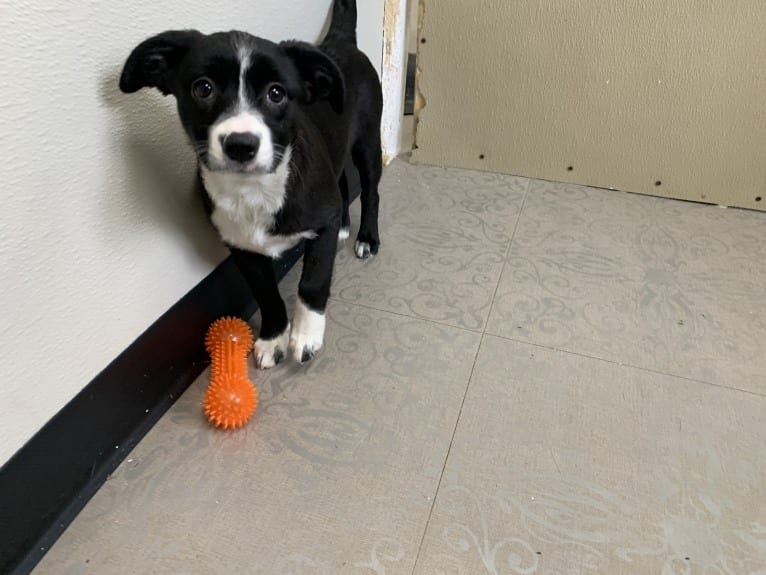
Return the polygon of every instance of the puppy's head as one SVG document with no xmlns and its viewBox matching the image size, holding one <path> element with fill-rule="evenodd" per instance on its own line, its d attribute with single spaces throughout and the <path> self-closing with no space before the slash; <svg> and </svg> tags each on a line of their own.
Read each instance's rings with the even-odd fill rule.
<svg viewBox="0 0 766 575">
<path fill-rule="evenodd" d="M 343 113 L 344 85 L 341 72 L 333 61 L 312 45 L 299 42 L 286 42 L 278 44 L 242 33 L 233 32 L 204 35 L 196 31 L 169 31 L 148 39 L 135 48 L 125 64 L 120 81 L 120 89 L 127 94 L 152 86 L 165 94 L 175 96 L 181 121 L 202 164 L 210 170 L 244 173 L 261 173 L 275 171 L 295 136 L 297 107 L 325 99 L 336 113 Z"/>
</svg>

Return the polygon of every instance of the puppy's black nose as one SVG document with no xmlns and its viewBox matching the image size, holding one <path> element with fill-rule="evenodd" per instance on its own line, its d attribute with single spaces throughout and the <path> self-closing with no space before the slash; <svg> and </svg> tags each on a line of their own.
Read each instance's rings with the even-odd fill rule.
<svg viewBox="0 0 766 575">
<path fill-rule="evenodd" d="M 259 148 L 260 140 L 257 136 L 251 133 L 231 133 L 223 140 L 223 150 L 227 157 L 236 162 L 241 163 L 246 163 L 251 161 L 255 158 Z"/>
</svg>

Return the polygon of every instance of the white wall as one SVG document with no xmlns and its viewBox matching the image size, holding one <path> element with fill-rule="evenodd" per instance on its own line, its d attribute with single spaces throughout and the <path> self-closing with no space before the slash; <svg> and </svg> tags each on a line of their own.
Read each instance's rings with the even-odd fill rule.
<svg viewBox="0 0 766 575">
<path fill-rule="evenodd" d="M 404 106 L 404 94 L 406 82 L 406 63 L 407 59 L 406 46 L 407 37 L 406 32 L 408 0 L 385 0 L 384 37 L 384 47 L 382 69 L 382 76 L 384 103 L 381 131 L 384 160 L 387 164 L 403 151 L 401 143 L 402 137 Z"/>
<path fill-rule="evenodd" d="M 385 0 L 357 0 L 358 8 L 358 44 L 361 50 L 367 54 L 378 71 L 380 77 L 381 71 L 383 52 L 383 29 L 385 5 Z"/>
<path fill-rule="evenodd" d="M 151 92 L 124 97 L 116 88 L 120 67 L 132 48 L 147 36 L 166 29 L 194 27 L 206 32 L 236 28 L 277 40 L 292 37 L 314 41 L 325 23 L 331 0 L 224 0 L 106 1 L 2 0 L 0 7 L 0 75 L 4 89 L 0 104 L 0 184 L 4 193 L 0 213 L 0 262 L 3 272 L 0 305 L 0 465 L 4 462 L 125 347 L 214 268 L 225 256 L 191 191 L 195 166 L 174 113 L 174 102 Z M 360 43 L 380 70 L 383 0 L 360 0 Z"/>
</svg>

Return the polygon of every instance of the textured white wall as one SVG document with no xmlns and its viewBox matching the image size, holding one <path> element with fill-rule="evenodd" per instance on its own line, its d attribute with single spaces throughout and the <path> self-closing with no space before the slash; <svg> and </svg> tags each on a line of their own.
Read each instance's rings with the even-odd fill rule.
<svg viewBox="0 0 766 575">
<path fill-rule="evenodd" d="M 224 255 L 191 191 L 195 167 L 174 112 L 174 101 L 149 92 L 125 97 L 116 88 L 120 67 L 132 48 L 148 35 L 172 28 L 194 27 L 206 32 L 236 28 L 277 40 L 292 37 L 314 41 L 325 23 L 331 0 L 222 0 L 108 1 L 3 0 L 0 6 L 0 75 L 4 87 L 0 105 L 0 183 L 4 192 L 0 214 L 0 262 L 3 271 L 0 304 L 0 465 L 4 462 L 91 379 L 146 328 L 212 270 Z M 383 0 L 360 0 L 360 43 L 380 70 Z"/>
<path fill-rule="evenodd" d="M 406 33 L 408 0 L 385 0 L 384 37 L 384 47 L 382 69 L 382 74 L 384 105 L 381 131 L 384 160 L 387 164 L 402 152 L 402 136 L 404 105 L 404 94 L 406 82 L 406 42 L 407 38 Z"/>
</svg>

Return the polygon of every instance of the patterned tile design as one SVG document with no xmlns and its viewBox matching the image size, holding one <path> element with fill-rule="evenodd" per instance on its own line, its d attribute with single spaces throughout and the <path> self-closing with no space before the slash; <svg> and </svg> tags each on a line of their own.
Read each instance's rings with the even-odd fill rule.
<svg viewBox="0 0 766 575">
<path fill-rule="evenodd" d="M 531 186 L 489 323 L 489 333 L 709 382 L 766 393 L 766 353 L 762 350 L 766 335 L 766 218 L 762 213 L 734 210 L 562 184 L 535 181 Z"/>
<path fill-rule="evenodd" d="M 199 408 L 207 381 L 204 374 L 131 454 L 35 570 L 35 575 L 205 575 L 223 573 L 279 575 L 507 575 L 559 574 L 766 575 L 766 311 L 766 215 L 491 174 L 395 163 L 386 170 L 382 187 L 382 252 L 366 264 L 353 258 L 351 241 L 339 248 L 325 349 L 305 368 L 289 363 L 268 372 L 251 372 L 261 391 L 261 406 L 252 424 L 234 434 L 210 430 Z M 300 270 L 295 269 L 283 284 L 291 309 Z"/>
<path fill-rule="evenodd" d="M 348 248 L 337 262 L 334 293 L 341 300 L 474 330 L 483 330 L 529 180 L 496 174 L 411 165 L 398 160 L 387 170 L 381 188 L 381 253 L 361 267 Z M 351 221 L 358 222 L 358 201 Z"/>
<path fill-rule="evenodd" d="M 524 344 L 485 336 L 417 567 L 416 574 L 595 574 L 729 575 L 766 573 L 766 460 L 762 447 L 766 442 L 766 397 L 760 397 Z"/>
</svg>

